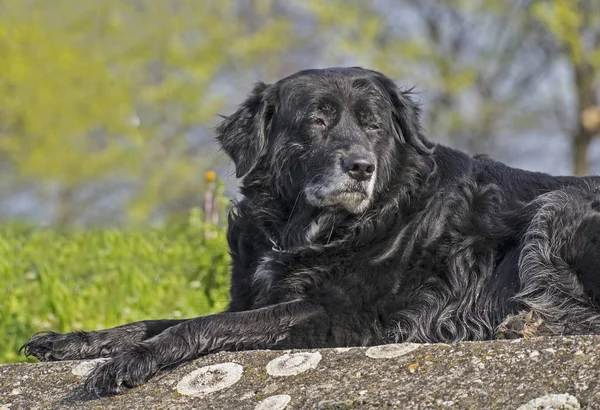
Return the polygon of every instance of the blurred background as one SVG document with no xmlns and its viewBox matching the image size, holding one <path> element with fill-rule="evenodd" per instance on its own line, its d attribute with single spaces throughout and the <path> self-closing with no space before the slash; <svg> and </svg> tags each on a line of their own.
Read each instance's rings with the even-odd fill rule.
<svg viewBox="0 0 600 410">
<path fill-rule="evenodd" d="M 600 174 L 600 146 L 595 137 L 600 133 L 600 1 L 596 0 L 214 0 L 0 0 L 0 287 L 6 300 L 0 306 L 0 362 L 19 360 L 17 349 L 33 331 L 99 328 L 147 318 L 187 317 L 221 309 L 227 304 L 228 259 L 222 220 L 227 199 L 237 192 L 231 163 L 216 147 L 213 130 L 221 114 L 230 114 L 258 80 L 271 82 L 304 68 L 357 65 L 382 71 L 403 86 L 414 87 L 424 107 L 424 125 L 431 139 L 474 153 L 486 153 L 513 166 L 556 174 Z"/>
<path fill-rule="evenodd" d="M 83 2 L 78 0 L 0 0 L 0 218 L 61 226 L 120 226 L 152 223 L 204 203 L 204 172 L 212 168 L 227 182 L 227 194 L 235 192 L 232 168 L 213 142 L 217 114 L 229 114 L 258 80 L 273 81 L 303 68 L 356 64 L 381 71 L 409 88 L 414 86 L 425 109 L 424 123 L 431 138 L 474 153 L 486 153 L 511 165 L 556 174 L 600 173 L 600 148 L 594 139 L 600 128 L 599 88 L 600 56 L 600 2 L 593 0 L 427 0 L 324 1 L 256 0 L 232 1 L 163 0 L 108 0 Z"/>
</svg>

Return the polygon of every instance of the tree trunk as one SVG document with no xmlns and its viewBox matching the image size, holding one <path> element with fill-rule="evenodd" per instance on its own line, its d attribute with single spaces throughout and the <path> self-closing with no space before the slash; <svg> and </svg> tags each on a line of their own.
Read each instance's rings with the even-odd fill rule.
<svg viewBox="0 0 600 410">
<path fill-rule="evenodd" d="M 591 139 L 584 134 L 580 134 L 572 137 L 572 150 L 573 170 L 574 174 L 580 176 L 589 175 L 589 165 L 587 156 L 590 143 Z"/>
<path fill-rule="evenodd" d="M 579 176 L 588 175 L 590 172 L 587 154 L 594 132 L 586 127 L 583 120 L 584 118 L 583 114 L 586 110 L 594 107 L 598 105 L 598 101 L 594 84 L 594 78 L 595 76 L 594 67 L 586 61 L 575 63 L 574 70 L 574 77 L 578 104 L 577 111 L 577 120 L 574 134 L 572 136 L 572 147 L 573 169 L 574 174 Z"/>
</svg>

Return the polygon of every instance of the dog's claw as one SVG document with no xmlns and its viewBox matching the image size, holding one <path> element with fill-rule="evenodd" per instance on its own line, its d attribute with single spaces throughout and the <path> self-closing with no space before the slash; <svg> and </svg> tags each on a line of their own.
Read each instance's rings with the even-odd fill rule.
<svg viewBox="0 0 600 410">
<path fill-rule="evenodd" d="M 41 361 L 53 361 L 81 359 L 80 350 L 76 347 L 85 342 L 83 334 L 77 332 L 65 334 L 48 331 L 34 334 L 18 351 L 28 357 L 32 356 Z"/>
</svg>

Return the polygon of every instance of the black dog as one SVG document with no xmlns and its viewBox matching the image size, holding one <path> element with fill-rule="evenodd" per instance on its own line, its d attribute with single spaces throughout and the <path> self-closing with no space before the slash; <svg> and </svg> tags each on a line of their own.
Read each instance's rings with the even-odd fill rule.
<svg viewBox="0 0 600 410">
<path fill-rule="evenodd" d="M 182 321 L 144 321 L 102 331 L 36 335 L 23 346 L 25 353 L 46 361 L 113 357 L 90 374 L 85 387 L 96 394 L 116 393 L 145 382 L 160 371 L 210 352 L 229 350 L 373 345 L 394 342 L 443 342 L 490 339 L 500 335 L 589 333 L 600 331 L 600 209 L 599 178 L 556 177 L 513 169 L 485 157 L 474 157 L 428 141 L 420 126 L 418 105 L 383 74 L 355 67 L 302 71 L 272 85 L 258 84 L 244 104 L 218 127 L 217 139 L 235 163 L 243 197 L 230 215 L 228 237 L 233 263 L 230 307 L 224 313 Z"/>
</svg>

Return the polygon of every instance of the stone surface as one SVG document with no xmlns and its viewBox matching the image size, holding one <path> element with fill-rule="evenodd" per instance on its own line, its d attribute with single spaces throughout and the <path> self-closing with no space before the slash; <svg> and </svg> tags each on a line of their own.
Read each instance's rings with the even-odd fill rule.
<svg viewBox="0 0 600 410">
<path fill-rule="evenodd" d="M 537 408 L 600 409 L 600 336 L 541 338 L 512 341 L 468 342 L 451 345 L 438 344 L 424 345 L 400 355 L 391 354 L 397 347 L 381 350 L 387 353 L 376 358 L 367 356 L 365 348 L 308 350 L 304 351 L 258 351 L 212 354 L 155 377 L 150 383 L 117 396 L 98 399 L 86 396 L 81 389 L 85 378 L 72 372 L 82 362 L 67 362 L 0 365 L 0 409 L 131 409 L 257 409 L 369 409 L 373 408 L 424 409 L 524 409 Z M 177 389 L 179 383 L 196 370 L 224 363 L 233 363 L 242 367 L 227 365 L 237 374 L 243 369 L 240 379 L 219 390 L 183 396 Z M 303 372 L 288 376 L 273 376 L 267 373 L 267 363 L 286 355 L 289 359 L 302 352 L 321 354 L 321 360 Z M 226 372 L 220 367 L 212 368 L 219 371 L 210 377 L 216 382 L 223 380 Z"/>
</svg>

